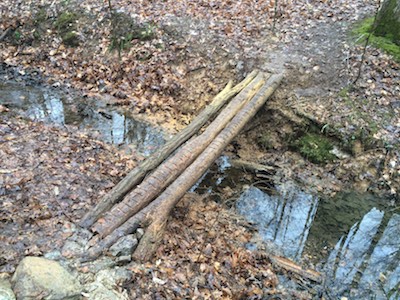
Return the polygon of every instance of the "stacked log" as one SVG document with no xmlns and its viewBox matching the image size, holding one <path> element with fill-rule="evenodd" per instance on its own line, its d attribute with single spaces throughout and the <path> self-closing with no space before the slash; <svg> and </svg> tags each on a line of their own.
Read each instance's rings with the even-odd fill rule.
<svg viewBox="0 0 400 300">
<path fill-rule="evenodd" d="M 100 202 L 93 211 L 88 213 L 81 222 L 82 227 L 90 228 L 99 234 L 90 242 L 92 246 L 84 260 L 94 259 L 111 246 L 120 238 L 136 231 L 137 227 L 144 228 L 145 232 L 132 257 L 141 261 L 150 259 L 155 252 L 161 239 L 169 216 L 173 208 L 190 188 L 194 185 L 210 166 L 221 154 L 224 149 L 264 104 L 280 84 L 283 76 L 281 74 L 269 76 L 260 72 L 253 72 L 239 84 L 232 88 L 230 84 L 215 98 L 211 105 L 207 108 L 184 130 L 131 173 L 107 195 Z M 194 136 L 204 125 L 210 117 L 216 113 L 232 96 L 233 98 L 201 134 Z M 136 184 L 153 169 L 154 169 L 137 187 Z"/>
</svg>

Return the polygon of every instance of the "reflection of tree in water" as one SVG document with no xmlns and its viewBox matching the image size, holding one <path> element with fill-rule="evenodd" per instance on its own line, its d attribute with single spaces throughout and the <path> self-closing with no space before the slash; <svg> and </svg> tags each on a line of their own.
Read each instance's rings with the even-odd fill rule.
<svg viewBox="0 0 400 300">
<path fill-rule="evenodd" d="M 400 268 L 398 268 L 400 255 L 400 215 L 394 214 L 388 222 L 383 217 L 385 213 L 373 208 L 362 220 L 359 224 L 355 224 L 345 239 L 343 237 L 337 244 L 335 248 L 332 252 L 325 267 L 325 270 L 328 276 L 328 286 L 332 287 L 329 292 L 333 295 L 339 296 L 353 287 L 357 287 L 356 296 L 358 300 L 375 294 L 376 299 L 396 299 L 394 294 L 390 297 L 391 290 L 395 289 L 399 284 Z"/>
<path fill-rule="evenodd" d="M 281 196 L 271 196 L 252 186 L 242 194 L 237 203 L 237 210 L 250 221 L 256 224 L 263 239 L 272 242 L 280 251 L 285 256 L 296 260 L 300 259 L 306 242 L 308 237 L 309 231 L 317 209 L 318 203 L 318 198 L 303 192 L 289 185 L 281 186 L 277 188 Z"/>
<path fill-rule="evenodd" d="M 400 216 L 391 212 L 384 213 L 384 208 L 376 198 L 365 195 L 358 195 L 350 193 L 339 195 L 338 199 L 332 199 L 318 203 L 318 199 L 301 191 L 294 186 L 286 185 L 277 188 L 282 196 L 269 196 L 253 186 L 243 192 L 237 202 L 237 210 L 250 221 L 256 224 L 262 237 L 267 241 L 272 241 L 284 255 L 290 258 L 299 260 L 306 245 L 306 249 L 310 249 L 309 242 L 321 245 L 333 244 L 333 248 L 324 267 L 327 278 L 326 285 L 328 295 L 334 299 L 352 291 L 350 297 L 357 299 L 369 299 L 373 296 L 377 299 L 395 299 L 395 294 L 390 295 L 390 291 L 397 291 L 399 286 L 400 269 L 399 265 L 400 253 Z"/>
<path fill-rule="evenodd" d="M 141 154 L 148 155 L 153 152 L 165 142 L 164 134 L 145 122 L 138 121 L 123 114 L 116 111 L 101 112 L 94 101 L 83 100 L 78 98 L 73 100 L 73 104 L 67 104 L 62 94 L 50 89 L 42 89 L 38 87 L 27 87 L 20 84 L 0 84 L 1 93 L 0 98 L 0 103 L 14 106 L 23 110 L 25 115 L 33 120 L 50 122 L 60 125 L 73 125 L 77 126 L 82 130 L 88 129 L 98 131 L 104 141 L 118 145 L 123 144 L 133 144 Z"/>
</svg>

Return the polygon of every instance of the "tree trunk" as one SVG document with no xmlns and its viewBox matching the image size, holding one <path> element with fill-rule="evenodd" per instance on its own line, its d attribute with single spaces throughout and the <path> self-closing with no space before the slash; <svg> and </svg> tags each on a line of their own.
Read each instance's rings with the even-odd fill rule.
<svg viewBox="0 0 400 300">
<path fill-rule="evenodd" d="M 145 178 L 143 182 L 127 195 L 123 201 L 117 204 L 108 212 L 94 225 L 92 229 L 100 234 L 100 236 L 106 236 L 136 213 L 147 205 L 172 182 L 176 179 L 183 170 L 192 163 L 197 156 L 208 146 L 217 135 L 236 114 L 257 92 L 265 82 L 264 76 L 260 73 L 256 78 L 235 97 L 201 135 L 191 140 L 172 156 L 161 164 L 151 175 Z"/>
<path fill-rule="evenodd" d="M 374 30 L 374 34 L 378 36 L 384 36 L 390 39 L 395 43 L 400 46 L 400 0 L 385 0 L 383 3 L 381 8 L 377 16 L 375 29 Z"/>
<path fill-rule="evenodd" d="M 133 256 L 138 260 L 148 260 L 155 252 L 162 237 L 170 212 L 183 196 L 206 171 L 215 159 L 219 157 L 223 150 L 240 131 L 272 94 L 278 86 L 282 79 L 282 75 L 274 75 L 270 79 L 253 98 L 250 102 L 245 105 L 240 111 L 196 159 L 160 196 L 143 209 L 134 215 L 122 225 L 101 241 L 96 241 L 96 244 L 88 251 L 89 259 L 95 258 L 114 243 L 121 237 L 127 234 L 134 232 L 139 226 L 147 227 L 144 235 L 141 239 L 139 245 Z"/>
<path fill-rule="evenodd" d="M 221 108 L 227 101 L 238 93 L 250 83 L 256 76 L 257 72 L 253 71 L 239 84 L 232 88 L 231 89 L 232 82 L 228 83 L 224 90 L 219 93 L 214 99 L 212 103 L 208 106 L 185 128 L 176 135 L 157 151 L 133 170 L 123 179 L 108 193 L 104 196 L 94 209 L 89 211 L 83 218 L 80 223 L 80 226 L 87 228 L 93 225 L 105 211 L 109 210 L 114 204 L 118 202 L 135 186 L 144 178 L 146 174 L 158 166 L 163 161 L 174 151 L 181 145 L 194 135 L 212 116 L 221 109 Z"/>
</svg>

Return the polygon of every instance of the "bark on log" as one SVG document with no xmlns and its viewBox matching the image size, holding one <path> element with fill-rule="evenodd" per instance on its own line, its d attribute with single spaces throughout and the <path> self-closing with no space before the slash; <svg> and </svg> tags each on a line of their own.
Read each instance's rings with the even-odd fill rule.
<svg viewBox="0 0 400 300">
<path fill-rule="evenodd" d="M 218 135 L 212 142 L 182 174 L 156 199 L 143 209 L 133 216 L 121 226 L 116 229 L 109 235 L 99 242 L 89 250 L 87 259 L 94 259 L 106 249 L 116 242 L 119 238 L 135 231 L 140 226 L 147 227 L 144 235 L 141 239 L 139 245 L 134 254 L 134 258 L 141 261 L 147 260 L 151 258 L 158 246 L 163 234 L 170 212 L 188 190 L 206 171 L 216 158 L 221 154 L 223 150 L 253 116 L 272 94 L 279 85 L 282 79 L 283 75 L 273 75 L 252 100 L 248 103 L 245 106 Z"/>
<path fill-rule="evenodd" d="M 137 248 L 134 253 L 133 257 L 137 260 L 142 261 L 147 261 L 153 256 L 161 240 L 165 225 L 170 213 L 173 208 L 190 188 L 192 187 L 207 170 L 210 166 L 221 154 L 224 149 L 243 128 L 246 124 L 266 102 L 279 85 L 282 79 L 283 75 L 273 75 L 269 81 L 262 87 L 258 93 L 235 117 L 228 125 L 203 152 L 166 190 L 152 203 L 155 207 L 149 215 L 151 219 L 145 220 L 151 224 L 146 230 L 144 235 L 141 239 Z"/>
<path fill-rule="evenodd" d="M 232 83 L 231 82 L 213 99 L 212 103 L 208 106 L 185 128 L 168 141 L 162 147 L 133 170 L 123 179 L 108 193 L 101 200 L 94 209 L 89 211 L 83 218 L 80 223 L 80 226 L 87 228 L 93 225 L 105 211 L 109 210 L 114 204 L 118 202 L 135 186 L 144 178 L 146 174 L 155 168 L 180 146 L 194 135 L 215 113 L 219 111 L 226 102 L 246 87 L 256 76 L 258 72 L 257 71 L 253 71 L 241 82 L 232 88 Z"/>
<path fill-rule="evenodd" d="M 243 169 L 255 172 L 264 172 L 269 173 L 275 170 L 275 168 L 271 166 L 264 165 L 243 160 L 239 159 L 233 159 L 235 160 L 231 160 L 230 163 L 233 167 L 238 168 L 243 168 Z"/>
<path fill-rule="evenodd" d="M 124 200 L 117 204 L 98 221 L 92 228 L 92 230 L 98 232 L 102 237 L 107 235 L 147 205 L 159 195 L 170 183 L 174 181 L 185 168 L 191 164 L 194 160 L 212 141 L 217 135 L 245 104 L 256 94 L 259 89 L 265 82 L 264 75 L 260 73 L 256 77 L 251 83 L 247 86 L 228 104 L 218 116 L 218 118 L 211 123 L 201 135 L 188 142 L 177 152 L 163 163 L 139 185 L 124 198 Z"/>
<path fill-rule="evenodd" d="M 283 257 L 272 255 L 268 255 L 269 259 L 270 258 L 273 265 L 277 266 L 277 267 L 296 274 L 302 277 L 313 281 L 318 283 L 322 283 L 323 281 L 323 276 L 318 272 L 314 270 L 310 269 L 305 269 L 291 260 Z"/>
</svg>

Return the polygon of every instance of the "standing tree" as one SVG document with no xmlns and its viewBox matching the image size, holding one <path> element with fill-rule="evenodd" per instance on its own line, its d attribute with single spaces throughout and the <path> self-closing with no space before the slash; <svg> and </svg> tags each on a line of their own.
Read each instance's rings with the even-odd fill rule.
<svg viewBox="0 0 400 300">
<path fill-rule="evenodd" d="M 392 40 L 396 44 L 400 46 L 400 0 L 384 0 L 384 1 L 376 19 L 374 34 L 378 36 L 384 36 Z"/>
</svg>

